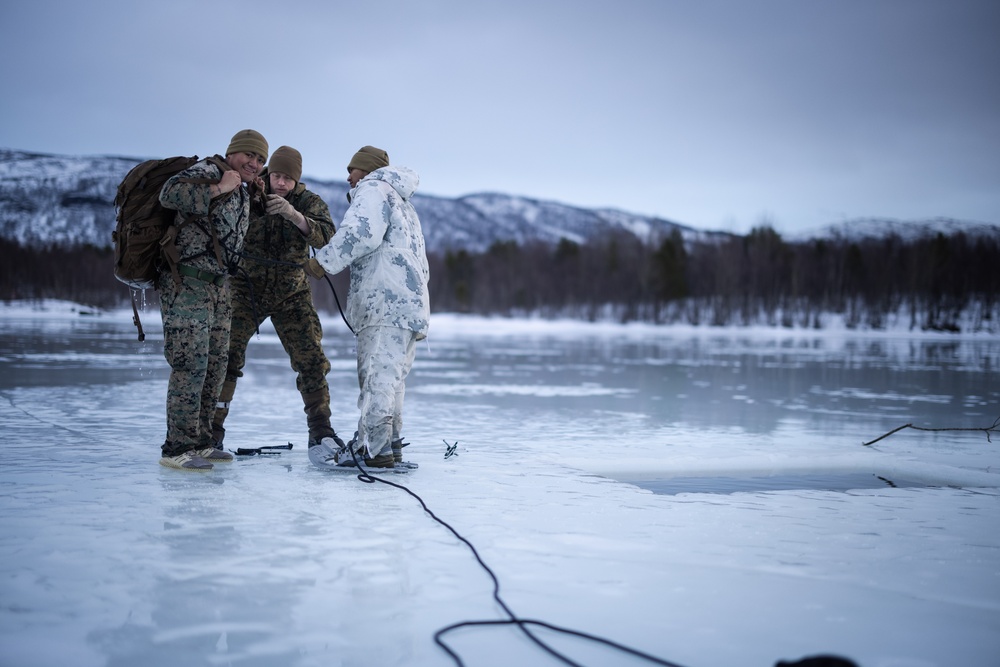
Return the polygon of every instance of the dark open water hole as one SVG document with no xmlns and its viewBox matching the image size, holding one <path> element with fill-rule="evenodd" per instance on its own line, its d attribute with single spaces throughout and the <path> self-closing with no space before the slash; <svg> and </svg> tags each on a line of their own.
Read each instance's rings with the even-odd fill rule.
<svg viewBox="0 0 1000 667">
<path fill-rule="evenodd" d="M 817 473 L 786 475 L 734 477 L 678 477 L 643 480 L 627 480 L 632 484 L 659 494 L 670 495 L 685 493 L 729 494 L 734 493 L 791 490 L 812 490 L 845 491 L 855 489 L 918 487 L 929 487 L 934 485 L 908 479 L 865 473 Z"/>
</svg>

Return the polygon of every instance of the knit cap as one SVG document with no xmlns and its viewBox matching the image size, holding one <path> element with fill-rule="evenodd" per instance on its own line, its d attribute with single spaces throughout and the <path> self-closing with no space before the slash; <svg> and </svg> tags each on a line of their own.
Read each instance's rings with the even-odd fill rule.
<svg viewBox="0 0 1000 667">
<path fill-rule="evenodd" d="M 268 155 L 268 144 L 265 138 L 257 131 L 250 129 L 246 129 L 238 132 L 234 135 L 226 151 L 225 155 L 243 152 L 253 152 L 258 154 L 263 157 L 266 163 Z"/>
<path fill-rule="evenodd" d="M 268 173 L 281 173 L 287 175 L 297 182 L 301 180 L 302 166 L 302 157 L 299 151 L 293 148 L 286 146 L 281 146 L 273 153 L 268 164 Z"/>
<path fill-rule="evenodd" d="M 364 146 L 353 156 L 347 168 L 349 173 L 354 169 L 359 169 L 369 173 L 378 169 L 389 165 L 389 158 L 387 152 L 381 149 L 371 146 Z"/>
</svg>

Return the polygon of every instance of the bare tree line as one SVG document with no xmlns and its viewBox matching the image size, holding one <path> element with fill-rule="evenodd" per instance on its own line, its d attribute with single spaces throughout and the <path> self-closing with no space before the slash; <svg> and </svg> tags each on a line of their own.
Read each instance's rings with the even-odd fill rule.
<svg viewBox="0 0 1000 667">
<path fill-rule="evenodd" d="M 628 235 L 612 236 L 581 245 L 564 239 L 558 245 L 498 243 L 478 255 L 461 250 L 432 255 L 432 302 L 436 310 L 482 314 L 570 316 L 590 320 L 611 317 L 617 320 L 721 326 L 763 323 L 776 326 L 817 327 L 821 313 L 841 313 L 849 327 L 884 328 L 890 315 L 908 314 L 911 329 L 956 330 L 962 313 L 971 314 L 974 328 L 989 328 L 1000 304 L 1000 239 L 939 234 L 911 241 L 896 236 L 860 240 L 826 239 L 790 244 L 769 227 L 758 227 L 745 236 L 734 236 L 725 241 L 686 244 L 678 233 L 648 244 Z"/>
<path fill-rule="evenodd" d="M 531 315 L 720 326 L 762 323 L 775 326 L 818 327 L 822 313 L 841 313 L 849 327 L 884 328 L 891 317 L 904 315 L 913 329 L 957 330 L 962 315 L 971 316 L 973 329 L 995 328 L 1000 288 L 1000 238 L 939 234 L 910 241 L 896 236 L 858 240 L 831 238 L 789 243 L 767 225 L 722 241 L 685 243 L 678 232 L 647 243 L 625 232 L 579 244 L 565 239 L 557 244 L 497 242 L 484 252 L 456 250 L 429 253 L 432 309 L 436 312 L 460 312 L 487 315 Z M 111 249 L 90 246 L 33 248 L 0 239 L 0 300 L 62 298 L 98 307 L 118 307 L 128 302 L 128 289 L 113 278 Z M 313 283 L 314 301 L 323 312 L 338 313 L 333 291 L 325 281 Z M 330 279 L 343 306 L 349 278 L 346 272 Z"/>
</svg>

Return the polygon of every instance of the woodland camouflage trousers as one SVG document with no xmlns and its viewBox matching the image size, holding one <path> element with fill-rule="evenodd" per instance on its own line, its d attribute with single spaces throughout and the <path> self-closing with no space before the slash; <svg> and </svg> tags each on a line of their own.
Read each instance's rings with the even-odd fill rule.
<svg viewBox="0 0 1000 667">
<path fill-rule="evenodd" d="M 269 317 L 290 361 L 292 369 L 297 373 L 296 385 L 301 393 L 308 394 L 329 388 L 326 377 L 330 370 L 330 365 L 322 346 L 322 327 L 312 301 L 311 293 L 305 291 L 271 304 L 267 296 L 256 295 L 256 317 L 248 295 L 241 290 L 235 290 L 233 300 L 233 312 L 226 380 L 234 382 L 243 375 L 242 370 L 245 365 L 247 346 L 260 324 Z"/>
<path fill-rule="evenodd" d="M 202 448 L 212 444 L 212 419 L 225 376 L 230 334 L 231 310 L 230 290 L 227 284 L 219 286 L 190 277 L 182 277 L 177 290 L 172 276 L 164 271 L 159 284 L 164 338 L 164 355 L 171 369 L 167 392 L 166 410 L 167 434 L 162 450 L 164 455 L 176 455 L 188 450 Z"/>
</svg>

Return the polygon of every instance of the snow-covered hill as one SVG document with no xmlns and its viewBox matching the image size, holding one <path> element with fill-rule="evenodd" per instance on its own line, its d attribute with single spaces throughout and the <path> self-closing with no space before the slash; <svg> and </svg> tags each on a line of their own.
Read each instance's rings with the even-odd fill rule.
<svg viewBox="0 0 1000 667">
<path fill-rule="evenodd" d="M 0 237 L 16 240 L 27 245 L 38 245 L 87 243 L 99 246 L 110 245 L 114 219 L 113 201 L 118 184 L 126 172 L 139 161 L 122 157 L 66 157 L 34 154 L 0 149 Z"/>
<path fill-rule="evenodd" d="M 33 246 L 89 244 L 100 247 L 109 246 L 116 216 L 112 204 L 118 183 L 133 166 L 145 158 L 109 156 L 66 156 L 39 154 L 0 148 L 0 236 Z M 627 232 L 643 240 L 662 238 L 677 230 L 687 242 L 727 239 L 731 233 L 700 230 L 672 221 L 610 209 L 592 209 L 498 193 L 478 193 L 450 199 L 420 193 L 413 198 L 422 222 L 429 250 L 459 249 L 482 251 L 497 241 L 557 243 L 560 239 L 582 242 L 614 232 Z M 942 232 L 949 235 L 958 231 L 971 235 L 1000 235 L 998 224 L 967 222 L 941 218 L 924 221 L 869 219 L 841 222 L 787 238 L 793 241 L 830 237 L 857 238 L 894 234 L 907 238 Z M 347 210 L 346 182 L 316 180 L 305 176 L 304 183 L 328 202 L 335 221 Z"/>
<path fill-rule="evenodd" d="M 48 155 L 0 149 L 0 236 L 30 245 L 75 244 L 109 245 L 115 220 L 113 201 L 118 183 L 141 158 L 106 156 L 83 157 Z M 579 242 L 610 232 L 622 230 L 646 239 L 669 235 L 676 228 L 688 241 L 726 236 L 722 233 L 704 232 L 669 221 L 610 210 L 590 210 L 557 203 L 493 193 L 448 198 L 417 194 L 413 200 L 420 216 L 428 247 L 433 250 L 453 248 L 482 251 L 496 241 L 530 241 L 557 242 L 563 238 Z M 306 176 L 302 180 L 329 203 L 334 220 L 339 220 L 347 208 L 347 183 L 314 180 Z"/>
</svg>

